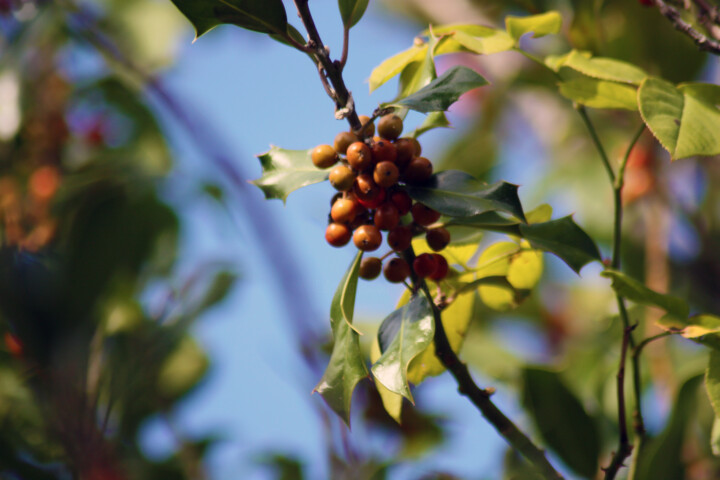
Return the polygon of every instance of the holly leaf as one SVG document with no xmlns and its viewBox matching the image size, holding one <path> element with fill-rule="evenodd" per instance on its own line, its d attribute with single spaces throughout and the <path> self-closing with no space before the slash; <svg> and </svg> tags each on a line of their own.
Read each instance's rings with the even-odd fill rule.
<svg viewBox="0 0 720 480">
<path fill-rule="evenodd" d="M 554 450 L 567 465 L 585 478 L 592 478 L 597 474 L 599 457 L 601 452 L 600 438 L 596 424 L 587 413 L 575 395 L 565 384 L 557 373 L 538 368 L 527 367 L 522 371 L 523 383 L 523 404 L 534 420 L 542 437 L 550 448 Z"/>
<path fill-rule="evenodd" d="M 359 267 L 363 252 L 359 251 L 339 285 L 332 302 L 330 313 L 334 344 L 329 363 L 320 381 L 313 391 L 319 393 L 330 407 L 339 416 L 350 426 L 350 411 L 352 395 L 357 383 L 368 375 L 367 369 L 360 349 L 358 332 L 351 327 L 353 317 Z"/>
<path fill-rule="evenodd" d="M 720 350 L 720 317 L 712 315 L 706 314 L 695 315 L 688 318 L 684 318 L 668 313 L 658 320 L 657 323 L 660 327 L 670 332 L 676 333 L 697 343 L 702 344 L 716 350 Z"/>
<path fill-rule="evenodd" d="M 525 33 L 533 32 L 533 38 L 538 38 L 550 34 L 558 34 L 562 25 L 562 18 L 559 12 L 555 11 L 552 11 L 542 14 L 524 17 L 507 16 L 505 22 L 507 31 L 517 42 Z"/>
<path fill-rule="evenodd" d="M 414 46 L 385 60 L 372 71 L 369 80 L 370 93 L 371 93 L 390 79 L 399 74 L 410 64 L 416 61 L 422 60 L 425 56 L 428 48 L 427 43 L 420 46 Z"/>
<path fill-rule="evenodd" d="M 434 174 L 426 184 L 417 186 L 408 186 L 407 191 L 413 199 L 426 205 L 445 215 L 453 217 L 472 217 L 486 212 L 499 210 L 508 213 L 521 220 L 526 220 L 517 193 L 517 186 L 504 182 L 498 182 L 491 185 L 486 185 L 465 172 L 454 170 L 448 170 Z"/>
<path fill-rule="evenodd" d="M 413 398 L 409 387 L 407 375 L 408 367 L 412 360 L 432 343 L 435 327 L 431 305 L 424 295 L 419 294 L 413 297 L 409 303 L 389 315 L 381 324 L 377 336 L 382 355 L 372 367 L 372 372 L 376 379 L 390 391 L 402 395 L 413 403 Z"/>
<path fill-rule="evenodd" d="M 479 25 L 465 24 L 458 24 L 456 25 L 446 25 L 433 27 L 432 33 L 439 36 L 447 35 L 465 49 L 478 54 L 491 54 L 511 50 L 515 43 L 514 39 L 506 32 L 502 30 Z M 430 33 L 426 30 L 425 35 Z M 453 51 L 460 50 L 455 48 Z"/>
<path fill-rule="evenodd" d="M 351 28 L 362 18 L 368 6 L 369 0 L 338 0 L 339 7 L 341 15 L 345 28 Z"/>
<path fill-rule="evenodd" d="M 258 156 L 264 173 L 260 178 L 250 182 L 262 189 L 267 199 L 280 198 L 284 203 L 290 193 L 302 187 L 324 181 L 328 178 L 328 172 L 315 167 L 311 158 L 311 150 L 288 150 L 274 146 L 267 152 Z"/>
<path fill-rule="evenodd" d="M 412 132 L 409 136 L 415 138 L 430 130 L 437 128 L 450 128 L 450 123 L 446 116 L 444 112 L 430 112 L 425 118 L 422 124 Z"/>
<path fill-rule="evenodd" d="M 638 304 L 658 307 L 666 311 L 670 314 L 680 319 L 687 319 L 689 312 L 689 307 L 686 301 L 680 298 L 656 292 L 650 289 L 640 282 L 628 276 L 621 272 L 613 270 L 604 270 L 601 275 L 612 280 L 611 286 L 616 292 L 619 295 Z"/>
<path fill-rule="evenodd" d="M 399 93 L 394 101 L 404 98 L 421 90 L 437 78 L 434 53 L 439 41 L 437 37 L 431 36 L 429 40 L 423 57 L 407 65 L 400 74 L 399 81 Z"/>
<path fill-rule="evenodd" d="M 585 75 L 596 79 L 638 85 L 648 76 L 647 73 L 638 67 L 629 63 L 610 58 L 598 57 L 590 57 L 586 54 L 573 49 L 570 53 L 562 57 L 562 60 L 556 68 L 562 66 L 570 68 Z"/>
<path fill-rule="evenodd" d="M 281 0 L 171 0 L 175 5 L 194 26 L 196 33 L 196 39 L 220 24 L 232 24 L 246 29 L 263 33 L 279 33 L 287 31 L 287 18 L 285 9 Z"/>
<path fill-rule="evenodd" d="M 586 106 L 599 109 L 614 109 L 637 110 L 637 91 L 634 87 L 619 83 L 591 78 L 581 77 L 561 82 L 559 85 L 559 92 L 565 97 L 573 101 Z"/>
<path fill-rule="evenodd" d="M 463 94 L 475 88 L 488 84 L 487 80 L 472 69 L 462 66 L 455 66 L 420 89 L 406 97 L 385 106 L 393 105 L 407 108 L 424 113 L 439 111 L 446 111 Z"/>
<path fill-rule="evenodd" d="M 522 223 L 519 227 L 522 237 L 528 240 L 533 248 L 552 253 L 560 258 L 578 274 L 584 265 L 593 261 L 601 261 L 600 253 L 594 242 L 573 220 L 571 216 L 567 216 L 560 219 L 528 225 Z"/>
<path fill-rule="evenodd" d="M 710 88 L 695 88 L 688 84 L 678 87 L 660 79 L 649 77 L 642 82 L 638 91 L 639 110 L 644 121 L 655 137 L 670 154 L 672 160 L 698 155 L 715 155 L 720 153 L 720 112 L 713 100 L 717 100 L 717 95 L 710 94 L 717 90 Z"/>
</svg>

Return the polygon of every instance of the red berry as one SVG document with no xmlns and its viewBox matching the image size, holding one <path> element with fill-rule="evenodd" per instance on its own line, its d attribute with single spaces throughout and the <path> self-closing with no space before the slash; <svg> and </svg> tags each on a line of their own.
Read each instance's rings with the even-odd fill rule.
<svg viewBox="0 0 720 480">
<path fill-rule="evenodd" d="M 411 207 L 411 212 L 413 219 L 416 224 L 423 226 L 427 226 L 435 222 L 440 218 L 441 214 L 438 212 L 420 203 L 416 203 Z"/>
<path fill-rule="evenodd" d="M 363 194 L 357 191 L 354 192 L 357 198 L 359 204 L 369 209 L 374 209 L 383 203 L 386 197 L 385 189 L 381 188 L 373 189 L 372 192 L 368 194 Z"/>
<path fill-rule="evenodd" d="M 437 269 L 438 265 L 436 258 L 431 254 L 427 253 L 423 253 L 415 258 L 413 262 L 413 269 L 416 275 L 420 278 L 424 278 L 429 277 L 435 273 Z"/>
<path fill-rule="evenodd" d="M 448 230 L 442 227 L 438 227 L 427 230 L 426 235 L 426 240 L 429 246 L 432 250 L 437 252 L 443 250 L 450 242 L 450 234 Z"/>
<path fill-rule="evenodd" d="M 325 237 L 327 242 L 331 245 L 335 247 L 341 247 L 347 244 L 351 238 L 352 234 L 350 230 L 347 225 L 340 223 L 330 223 L 326 229 Z"/>
<path fill-rule="evenodd" d="M 395 143 L 397 151 L 397 157 L 395 161 L 398 167 L 402 169 L 406 167 L 414 157 L 419 155 L 419 151 L 415 151 L 415 146 L 416 140 L 409 138 L 399 138 Z"/>
<path fill-rule="evenodd" d="M 432 176 L 433 170 L 432 164 L 426 157 L 416 157 L 408 164 L 403 173 L 403 178 L 405 182 L 412 184 L 417 184 L 425 182 Z"/>
<path fill-rule="evenodd" d="M 386 265 L 383 271 L 385 278 L 392 283 L 402 283 L 410 274 L 410 268 L 408 264 L 404 259 L 398 258 L 392 258 Z"/>
<path fill-rule="evenodd" d="M 366 251 L 374 251 L 382 244 L 382 236 L 378 228 L 373 225 L 363 225 L 358 227 L 353 234 L 353 242 L 359 250 Z"/>
<path fill-rule="evenodd" d="M 15 357 L 21 357 L 23 354 L 23 348 L 22 344 L 18 339 L 18 338 L 9 332 L 5 332 L 4 337 L 5 346 L 11 355 Z"/>
<path fill-rule="evenodd" d="M 390 197 L 390 201 L 397 207 L 400 215 L 402 216 L 406 214 L 410 211 L 412 204 L 412 199 L 404 190 L 399 190 L 392 193 Z"/>
<path fill-rule="evenodd" d="M 444 279 L 447 275 L 449 271 L 449 266 L 447 261 L 443 255 L 435 253 L 436 254 L 432 254 L 436 261 L 437 265 L 435 272 L 428 277 L 431 279 L 437 281 Z"/>
<path fill-rule="evenodd" d="M 374 217 L 374 224 L 381 230 L 392 230 L 397 226 L 400 218 L 397 208 L 394 204 L 387 202 L 379 206 L 376 211 Z"/>
<path fill-rule="evenodd" d="M 388 245 L 395 251 L 403 251 L 410 247 L 412 240 L 412 231 L 410 227 L 406 226 L 397 226 L 388 233 L 387 240 Z"/>
<path fill-rule="evenodd" d="M 380 140 L 372 143 L 372 147 L 371 147 L 373 158 L 375 162 L 380 162 L 384 161 L 395 162 L 397 155 L 397 148 L 389 140 Z"/>
</svg>

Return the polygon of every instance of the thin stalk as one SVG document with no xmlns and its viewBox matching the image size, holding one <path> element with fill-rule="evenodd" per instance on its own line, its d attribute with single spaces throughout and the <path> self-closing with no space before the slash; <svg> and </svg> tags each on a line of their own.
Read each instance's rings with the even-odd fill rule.
<svg viewBox="0 0 720 480">
<path fill-rule="evenodd" d="M 576 109 L 580 115 L 588 130 L 592 140 L 600 156 L 611 183 L 614 187 L 616 180 L 615 174 L 610 163 L 609 158 L 600 140 L 596 130 L 590 119 L 584 106 L 577 104 Z"/>
</svg>

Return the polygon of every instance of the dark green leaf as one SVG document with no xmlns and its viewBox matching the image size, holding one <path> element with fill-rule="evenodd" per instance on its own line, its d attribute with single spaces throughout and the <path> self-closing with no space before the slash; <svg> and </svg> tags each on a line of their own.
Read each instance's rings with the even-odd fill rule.
<svg viewBox="0 0 720 480">
<path fill-rule="evenodd" d="M 500 210 L 508 213 L 524 221 L 524 214 L 517 193 L 517 186 L 504 182 L 487 185 L 477 180 L 467 173 L 455 170 L 448 170 L 436 174 L 423 186 L 407 186 L 408 192 L 412 198 L 432 208 L 445 215 L 453 217 L 470 217 L 491 211 Z"/>
<path fill-rule="evenodd" d="M 648 288 L 640 282 L 620 272 L 612 270 L 605 270 L 602 275 L 612 280 L 612 288 L 620 295 L 638 304 L 655 306 L 663 309 L 674 316 L 684 320 L 689 316 L 689 307 L 686 301 L 680 298 L 668 295 L 658 293 Z"/>
<path fill-rule="evenodd" d="M 361 19 L 367 8 L 369 0 L 338 0 L 339 7 L 343 23 L 347 29 L 353 26 Z"/>
<path fill-rule="evenodd" d="M 262 189 L 267 199 L 277 198 L 285 202 L 289 194 L 299 188 L 326 180 L 329 172 L 316 168 L 313 164 L 311 158 L 311 150 L 286 150 L 272 145 L 270 151 L 258 156 L 262 166 L 263 172 L 262 178 L 250 182 Z"/>
<path fill-rule="evenodd" d="M 446 111 L 463 94 L 475 88 L 488 84 L 487 80 L 470 68 L 462 66 L 455 66 L 416 92 L 394 103 L 396 105 L 425 113 L 437 111 Z"/>
<path fill-rule="evenodd" d="M 574 394 L 563 382 L 557 373 L 537 368 L 527 367 L 523 370 L 523 404 L 533 418 L 542 437 L 550 448 L 554 450 L 570 468 L 585 477 L 594 478 L 598 472 L 598 460 L 601 450 L 599 435 L 594 421 L 586 412 L 581 403 Z"/>
<path fill-rule="evenodd" d="M 447 222 L 445 226 L 461 226 L 470 227 L 513 235 L 520 236 L 519 226 L 520 222 L 517 220 L 505 218 L 494 211 L 490 211 L 469 217 L 456 217 Z"/>
<path fill-rule="evenodd" d="M 382 323 L 378 331 L 378 340 L 382 355 L 372 367 L 372 372 L 376 379 L 392 392 L 402 395 L 412 402 L 413 398 L 408 384 L 407 371 L 411 360 L 426 349 L 432 341 L 435 327 L 432 310 L 428 300 L 424 295 L 418 294 L 406 305 L 390 314 Z"/>
<path fill-rule="evenodd" d="M 339 285 L 332 302 L 330 314 L 334 343 L 329 364 L 314 391 L 320 393 L 327 403 L 349 426 L 350 422 L 350 410 L 352 394 L 358 382 L 369 374 L 368 373 L 359 344 L 359 335 L 351 326 L 353 315 L 359 267 L 363 252 L 359 251 Z"/>
<path fill-rule="evenodd" d="M 695 412 L 697 400 L 697 389 L 702 380 L 702 375 L 690 377 L 682 386 L 673 405 L 673 409 L 666 427 L 661 435 L 647 443 L 642 451 L 638 464 L 636 478 L 640 480 L 676 480 L 684 478 L 685 468 L 683 460 L 684 441 L 688 423 Z"/>
<path fill-rule="evenodd" d="M 594 242 L 573 220 L 571 215 L 560 219 L 529 225 L 521 224 L 519 228 L 522 236 L 529 241 L 534 248 L 555 254 L 560 258 L 577 273 L 588 263 L 601 260 L 600 254 Z"/>
<path fill-rule="evenodd" d="M 247 29 L 264 33 L 283 33 L 287 31 L 287 20 L 286 13 L 282 0 L 172 0 L 178 9 L 185 15 L 196 29 L 196 39 L 219 24 L 231 24 Z"/>
</svg>

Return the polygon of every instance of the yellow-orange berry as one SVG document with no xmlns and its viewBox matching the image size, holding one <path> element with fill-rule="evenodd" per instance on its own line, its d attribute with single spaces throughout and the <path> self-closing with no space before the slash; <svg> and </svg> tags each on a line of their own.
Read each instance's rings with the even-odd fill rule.
<svg viewBox="0 0 720 480">
<path fill-rule="evenodd" d="M 362 126 L 360 133 L 363 138 L 370 137 L 374 136 L 375 132 L 375 124 L 372 122 L 370 122 L 370 117 L 365 115 L 359 115 L 359 119 Z"/>
<path fill-rule="evenodd" d="M 330 167 L 336 163 L 338 159 L 338 155 L 334 148 L 330 145 L 324 144 L 316 147 L 312 150 L 311 157 L 313 163 L 316 167 L 324 169 Z"/>
<path fill-rule="evenodd" d="M 352 235 L 352 234 L 348 226 L 342 223 L 330 223 L 326 229 L 325 237 L 327 242 L 331 245 L 335 247 L 340 247 L 346 245 L 349 241 Z"/>
<path fill-rule="evenodd" d="M 373 178 L 376 184 L 382 187 L 388 188 L 396 184 L 399 177 L 399 169 L 392 161 L 383 161 L 376 164 L 373 174 Z"/>
<path fill-rule="evenodd" d="M 354 133 L 345 131 L 337 134 L 334 140 L 334 147 L 337 152 L 341 154 L 346 154 L 347 148 L 353 143 L 354 143 L 360 140 Z"/>
<path fill-rule="evenodd" d="M 357 171 L 362 171 L 372 167 L 374 163 L 371 150 L 364 142 L 355 142 L 348 147 L 346 155 L 347 160 L 351 167 Z"/>
<path fill-rule="evenodd" d="M 398 138 L 402 132 L 403 128 L 403 122 L 401 118 L 393 113 L 382 117 L 380 119 L 377 126 L 378 134 L 382 137 L 389 140 L 394 140 Z"/>
<path fill-rule="evenodd" d="M 330 171 L 329 178 L 330 183 L 337 191 L 347 191 L 351 189 L 355 181 L 356 175 L 350 168 L 345 165 L 338 165 Z"/>
<path fill-rule="evenodd" d="M 379 229 L 373 225 L 362 225 L 355 230 L 353 234 L 353 242 L 358 249 L 364 251 L 374 251 L 382 244 L 382 236 Z"/>
<path fill-rule="evenodd" d="M 349 198 L 339 198 L 333 205 L 331 209 L 331 217 L 335 222 L 344 223 L 348 223 L 353 221 L 357 213 L 357 202 Z"/>
</svg>

